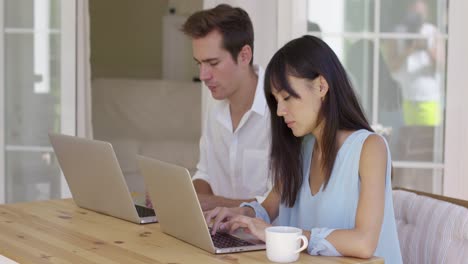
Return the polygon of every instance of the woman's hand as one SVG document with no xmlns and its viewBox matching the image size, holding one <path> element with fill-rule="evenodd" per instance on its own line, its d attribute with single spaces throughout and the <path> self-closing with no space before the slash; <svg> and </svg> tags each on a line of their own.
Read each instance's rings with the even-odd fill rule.
<svg viewBox="0 0 468 264">
<path fill-rule="evenodd" d="M 230 232 L 232 232 L 239 228 L 243 228 L 248 229 L 249 232 L 260 240 L 265 241 L 265 230 L 266 228 L 271 226 L 272 225 L 266 223 L 266 222 L 259 218 L 254 218 L 242 215 L 239 215 L 234 217 L 230 220 L 223 224 L 231 226 L 230 227 Z"/>
<path fill-rule="evenodd" d="M 267 223 L 259 218 L 249 217 L 254 215 L 252 208 L 248 207 L 240 207 L 230 208 L 222 207 L 218 207 L 210 211 L 204 213 L 206 222 L 209 226 L 213 222 L 211 228 L 211 232 L 213 236 L 217 231 L 226 232 L 233 232 L 239 228 L 245 228 L 249 232 L 260 240 L 265 241 L 265 229 L 271 225 Z"/>
<path fill-rule="evenodd" d="M 248 208 L 242 207 L 235 207 L 231 208 L 223 207 L 216 207 L 215 209 L 208 211 L 204 212 L 205 220 L 209 227 L 211 224 L 212 235 L 216 234 L 217 231 L 221 231 L 228 232 L 230 227 L 225 224 L 231 219 L 236 216 L 243 215 L 247 214 L 246 209 L 249 210 Z"/>
</svg>

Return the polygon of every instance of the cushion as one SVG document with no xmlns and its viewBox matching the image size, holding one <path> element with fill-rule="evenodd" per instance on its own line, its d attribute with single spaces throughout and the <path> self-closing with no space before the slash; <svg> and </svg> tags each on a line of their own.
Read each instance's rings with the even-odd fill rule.
<svg viewBox="0 0 468 264">
<path fill-rule="evenodd" d="M 438 200 L 432 198 L 401 190 L 394 190 L 393 194 L 395 215 L 403 262 L 408 264 L 431 263 L 437 264 L 448 263 L 468 263 L 468 209 L 464 207 L 447 202 Z"/>
</svg>

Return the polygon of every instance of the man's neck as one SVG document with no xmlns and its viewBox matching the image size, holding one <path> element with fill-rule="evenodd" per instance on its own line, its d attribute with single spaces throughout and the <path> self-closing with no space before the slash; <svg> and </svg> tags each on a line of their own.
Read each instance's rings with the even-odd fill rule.
<svg viewBox="0 0 468 264">
<path fill-rule="evenodd" d="M 253 67 L 249 67 L 251 69 L 246 77 L 241 80 L 238 84 L 239 86 L 235 93 L 228 99 L 230 107 L 231 115 L 234 113 L 236 114 L 243 113 L 247 112 L 252 106 L 255 96 L 258 79 L 258 77 Z"/>
<path fill-rule="evenodd" d="M 250 70 L 247 76 L 241 80 L 238 84 L 239 86 L 235 93 L 229 98 L 229 102 L 230 112 L 233 130 L 234 131 L 236 130 L 239 124 L 241 119 L 246 112 L 252 107 L 255 96 L 258 79 L 258 77 L 253 67 L 250 67 Z"/>
</svg>

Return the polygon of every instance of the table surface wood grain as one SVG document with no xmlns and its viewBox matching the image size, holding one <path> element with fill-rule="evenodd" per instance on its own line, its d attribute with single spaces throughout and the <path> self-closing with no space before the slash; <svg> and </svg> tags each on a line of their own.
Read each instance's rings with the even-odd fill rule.
<svg viewBox="0 0 468 264">
<path fill-rule="evenodd" d="M 71 199 L 65 199 L 0 205 L 0 254 L 19 263 L 98 263 L 102 264 L 119 263 L 179 263 L 269 263 L 265 251 L 261 251 L 216 255 L 209 253 L 161 232 L 159 224 L 139 225 L 77 207 Z M 339 257 L 325 257 L 311 256 L 302 252 L 298 263 L 322 263 L 326 264 L 339 263 L 345 264 L 364 263 L 384 263 L 382 258 L 363 259 Z"/>
</svg>

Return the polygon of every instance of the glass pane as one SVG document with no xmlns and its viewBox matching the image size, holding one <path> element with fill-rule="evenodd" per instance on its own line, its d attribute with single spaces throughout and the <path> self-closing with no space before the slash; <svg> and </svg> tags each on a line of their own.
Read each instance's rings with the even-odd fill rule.
<svg viewBox="0 0 468 264">
<path fill-rule="evenodd" d="M 372 40 L 360 39 L 344 39 L 344 53 L 341 60 L 345 66 L 350 79 L 362 106 L 370 123 L 371 121 L 372 113 L 373 83 L 374 53 L 374 43 Z"/>
<path fill-rule="evenodd" d="M 52 199 L 60 198 L 60 171 L 56 157 L 53 153 L 29 152 L 18 152 L 6 151 L 6 173 L 8 176 L 6 179 L 6 202 L 8 203 L 28 201 Z"/>
<path fill-rule="evenodd" d="M 5 27 L 10 28 L 32 28 L 34 24 L 34 0 L 5 0 Z"/>
<path fill-rule="evenodd" d="M 59 131 L 60 127 L 60 40 L 59 34 L 53 35 L 35 33 L 37 34 L 8 34 L 5 38 L 5 48 L 6 60 L 5 75 L 6 141 L 6 145 L 19 145 L 50 146 L 47 135 L 48 131 Z"/>
<path fill-rule="evenodd" d="M 403 168 L 394 168 L 393 172 L 393 176 L 392 183 L 393 187 L 400 187 L 420 191 L 437 194 L 442 194 L 443 173 L 443 169 L 425 169 Z"/>
<path fill-rule="evenodd" d="M 61 17 L 61 6 L 60 4 L 62 0 L 49 0 L 50 2 L 50 27 L 53 29 L 60 29 L 60 25 L 61 25 L 60 21 Z"/>
<path fill-rule="evenodd" d="M 373 51 L 374 43 L 372 40 L 338 37 L 324 37 L 323 39 L 332 49 L 337 55 L 340 61 L 346 69 L 349 78 L 352 83 L 353 87 L 369 121 L 372 116 L 372 98 L 373 76 L 373 62 L 374 58 Z"/>
<path fill-rule="evenodd" d="M 447 26 L 448 20 L 447 16 L 448 8 L 448 0 L 394 0 L 390 1 L 381 1 L 381 32 L 395 32 L 414 33 L 419 34 L 430 29 L 443 33 L 447 33 Z"/>
<path fill-rule="evenodd" d="M 383 61 L 380 65 L 379 108 L 379 121 L 383 126 L 392 128 L 390 143 L 394 160 L 437 162 L 443 162 L 443 144 L 445 92 L 445 76 L 446 68 L 445 63 L 446 41 L 441 39 L 385 39 L 381 41 L 383 54 Z"/>
<path fill-rule="evenodd" d="M 30 29 L 34 27 L 53 28 L 58 29 L 60 24 L 60 0 L 20 0 L 5 0 L 5 24 L 6 28 L 28 28 Z"/>
<path fill-rule="evenodd" d="M 319 0 L 308 0 L 307 5 L 308 31 L 337 32 L 372 32 L 374 29 L 374 0 L 331 0 L 327 1 Z"/>
</svg>

